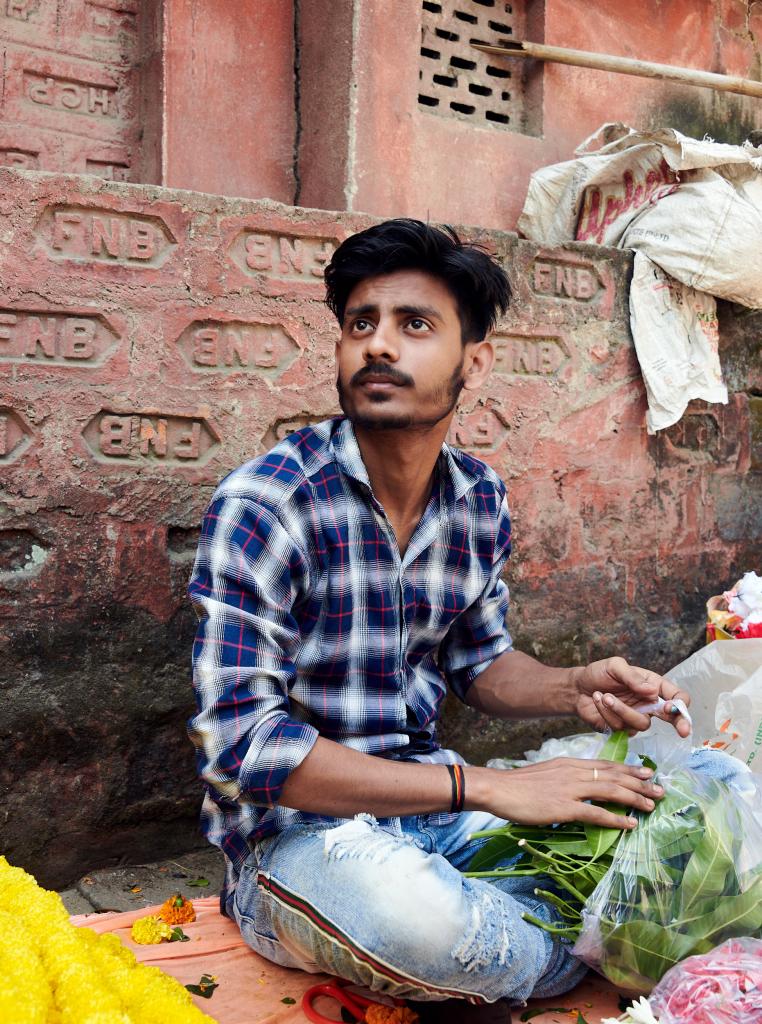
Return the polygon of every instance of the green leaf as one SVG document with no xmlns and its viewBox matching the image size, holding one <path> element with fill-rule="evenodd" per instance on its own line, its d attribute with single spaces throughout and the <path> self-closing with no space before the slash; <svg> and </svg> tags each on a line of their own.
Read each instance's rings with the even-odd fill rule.
<svg viewBox="0 0 762 1024">
<path fill-rule="evenodd" d="M 218 986 L 213 976 L 204 973 L 197 985 L 188 984 L 184 987 L 191 993 L 207 999 L 212 997 L 214 991 Z"/>
<path fill-rule="evenodd" d="M 622 835 L 622 829 L 611 827 L 604 827 L 590 824 L 586 826 L 587 841 L 592 852 L 593 860 L 597 860 L 609 850 Z M 626 809 L 620 805 L 608 803 L 604 805 L 605 809 L 619 815 L 626 815 Z"/>
<path fill-rule="evenodd" d="M 646 994 L 668 969 L 690 954 L 695 942 L 694 938 L 663 927 L 655 922 L 642 920 L 630 920 L 613 928 L 605 941 L 605 959 L 601 969 L 614 984 Z"/>
<path fill-rule="evenodd" d="M 288 1005 L 295 1005 L 296 1001 L 294 998 L 286 996 L 281 999 L 281 1003 Z"/>
<path fill-rule="evenodd" d="M 609 736 L 599 755 L 599 759 L 612 761 L 618 763 L 624 763 L 627 756 L 629 743 L 627 732 L 623 730 L 617 730 Z"/>
<path fill-rule="evenodd" d="M 209 880 L 203 877 L 199 877 L 186 883 L 189 887 L 200 887 L 207 888 L 210 884 Z"/>
<path fill-rule="evenodd" d="M 657 771 L 658 767 L 656 763 L 649 756 L 645 754 L 640 754 L 639 758 L 643 766 L 649 768 L 653 771 Z"/>
<path fill-rule="evenodd" d="M 680 917 L 689 916 L 694 904 L 703 899 L 721 896 L 725 893 L 729 878 L 735 878 L 732 831 L 728 827 L 726 808 L 717 800 L 705 810 L 705 832 L 703 837 L 695 848 L 685 869 L 681 886 L 681 906 Z"/>
<path fill-rule="evenodd" d="M 171 942 L 176 941 L 185 942 L 190 941 L 190 937 L 184 933 L 183 928 L 176 926 L 172 928 L 170 940 Z"/>
<path fill-rule="evenodd" d="M 521 849 L 518 845 L 518 840 L 513 838 L 507 830 L 504 835 L 496 836 L 486 842 L 483 847 L 476 852 L 469 865 L 469 871 L 479 871 L 491 868 L 501 862 L 521 854 Z"/>
<path fill-rule="evenodd" d="M 762 927 L 762 879 L 758 879 L 752 887 L 745 893 L 733 896 L 724 896 L 716 902 L 715 910 L 690 922 L 690 935 L 696 940 L 710 942 L 713 947 L 726 939 L 743 935 L 755 935 Z"/>
<path fill-rule="evenodd" d="M 586 837 L 583 833 L 575 834 L 562 834 L 557 835 L 552 835 L 544 840 L 544 844 L 550 852 L 554 851 L 571 856 L 580 856 L 585 858 L 589 858 L 592 852 L 588 841 Z"/>
<path fill-rule="evenodd" d="M 577 1017 L 576 1024 L 588 1024 L 587 1020 L 579 1010 L 577 1012 Z"/>
</svg>

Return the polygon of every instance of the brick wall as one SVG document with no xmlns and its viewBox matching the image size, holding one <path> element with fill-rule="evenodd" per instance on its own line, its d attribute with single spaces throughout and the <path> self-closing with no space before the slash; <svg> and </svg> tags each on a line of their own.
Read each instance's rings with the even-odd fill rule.
<svg viewBox="0 0 762 1024">
<path fill-rule="evenodd" d="M 296 115 L 294 94 L 293 11 L 291 0 L 259 0 L 254 4 L 242 4 L 237 0 L 0 0 L 0 54 L 2 58 L 2 87 L 0 91 L 0 166 L 96 175 L 110 180 L 149 182 L 234 195 L 293 200 Z"/>
<path fill-rule="evenodd" d="M 0 109 L 0 163 L 19 167 L 93 174 L 116 180 L 129 180 L 138 138 L 139 77 L 136 71 L 140 49 L 139 23 L 140 0 L 83 0 L 59 4 L 52 0 L 3 0 L 0 9 L 0 42 L 3 52 L 3 87 Z"/>
<path fill-rule="evenodd" d="M 4 169 L 0 173 L 3 232 L 0 274 L 5 286 L 0 314 L 0 678 L 3 691 L 0 775 L 4 798 L 0 848 L 49 884 L 61 884 L 94 864 L 158 856 L 198 841 L 195 822 L 200 795 L 183 723 L 190 710 L 189 655 L 194 622 L 184 594 L 203 509 L 218 479 L 302 423 L 336 412 L 332 353 L 336 328 L 322 302 L 321 270 L 338 240 L 367 222 L 367 218 L 106 181 Z M 627 254 L 578 244 L 548 252 L 506 233 L 466 230 L 492 247 L 506 264 L 515 289 L 514 306 L 497 334 L 498 361 L 489 387 L 459 410 L 453 440 L 496 466 L 510 485 L 517 551 L 509 569 L 515 602 L 511 624 L 521 646 L 557 664 L 616 649 L 663 669 L 700 643 L 703 600 L 719 586 L 726 586 L 757 555 L 762 491 L 760 314 L 724 315 L 722 351 L 734 393 L 728 407 L 694 408 L 679 426 L 652 440 L 644 433 L 644 394 L 627 327 Z M 474 759 L 525 746 L 542 732 L 488 726 L 480 716 L 450 707 L 443 735 Z"/>
<path fill-rule="evenodd" d="M 759 79 L 762 38 L 762 0 L 664 0 L 638 5 L 622 0 L 512 0 L 311 0 L 296 5 L 289 0 L 57 0 L 0 0 L 0 50 L 4 63 L 0 94 L 0 165 L 78 173 L 210 192 L 391 216 L 402 214 L 509 229 L 516 225 L 530 174 L 539 167 L 569 158 L 578 143 L 607 120 L 620 119 L 637 127 L 672 126 L 693 136 L 738 142 L 762 123 L 759 103 L 751 98 L 641 78 L 501 56 L 488 58 L 471 47 L 471 39 L 491 42 L 519 38 Z"/>
</svg>

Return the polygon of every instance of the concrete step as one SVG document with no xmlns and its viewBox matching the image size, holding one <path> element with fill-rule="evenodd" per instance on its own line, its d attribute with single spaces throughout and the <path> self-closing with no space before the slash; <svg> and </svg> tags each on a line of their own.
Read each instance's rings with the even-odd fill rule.
<svg viewBox="0 0 762 1024">
<path fill-rule="evenodd" d="M 112 911 L 122 912 L 159 904 L 176 892 L 190 899 L 217 894 L 222 886 L 224 874 L 224 859 L 220 851 L 210 845 L 208 849 L 183 854 L 174 859 L 122 867 L 95 870 L 81 878 L 75 886 L 60 893 L 67 910 L 72 914 Z M 207 880 L 208 885 L 191 883 Z"/>
</svg>

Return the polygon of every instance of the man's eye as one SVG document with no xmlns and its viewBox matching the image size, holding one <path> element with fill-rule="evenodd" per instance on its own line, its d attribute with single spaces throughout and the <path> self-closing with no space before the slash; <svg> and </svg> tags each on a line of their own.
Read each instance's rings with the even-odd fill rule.
<svg viewBox="0 0 762 1024">
<path fill-rule="evenodd" d="M 409 326 L 415 331 L 428 330 L 428 324 L 420 318 L 414 318 L 409 321 Z"/>
<path fill-rule="evenodd" d="M 353 330 L 358 331 L 364 331 L 368 329 L 371 325 L 369 321 L 365 319 L 356 319 L 353 324 Z"/>
</svg>

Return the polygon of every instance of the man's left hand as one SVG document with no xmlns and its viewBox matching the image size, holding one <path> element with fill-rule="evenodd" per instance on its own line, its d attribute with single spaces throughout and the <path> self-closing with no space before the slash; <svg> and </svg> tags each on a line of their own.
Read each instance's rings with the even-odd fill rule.
<svg viewBox="0 0 762 1024">
<path fill-rule="evenodd" d="M 673 725 L 680 736 L 687 737 L 691 731 L 689 721 L 673 707 L 672 701 L 677 698 L 689 704 L 690 696 L 667 679 L 654 672 L 630 665 L 622 657 L 610 657 L 574 670 L 573 679 L 577 691 L 575 711 L 579 717 L 596 729 L 626 730 L 631 733 L 645 730 L 650 726 L 651 717 L 659 717 Z M 637 709 L 654 704 L 661 696 L 666 702 L 660 710 L 645 713 Z"/>
</svg>

